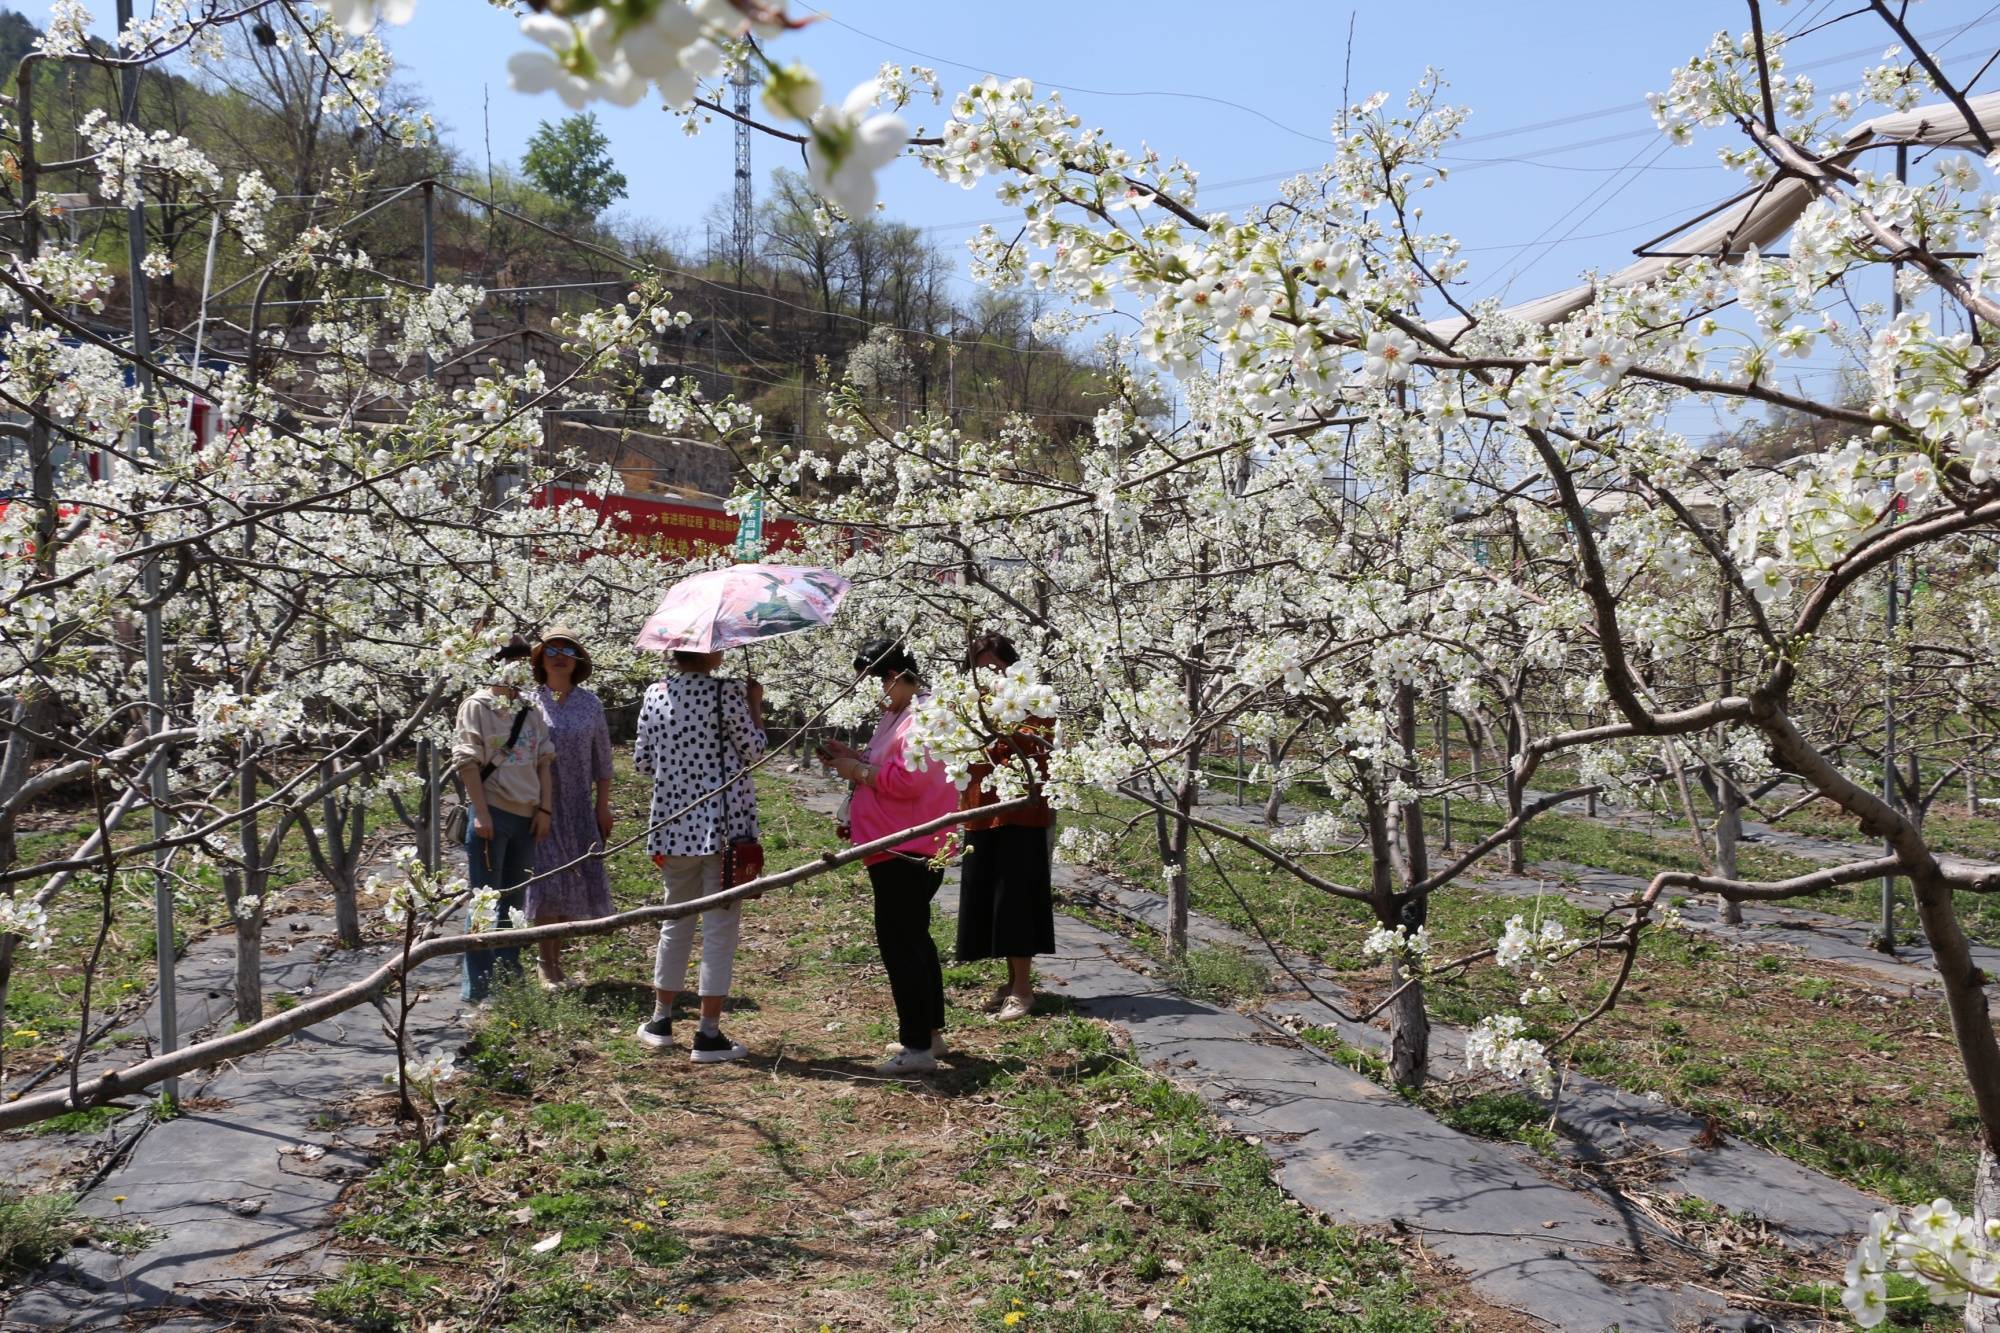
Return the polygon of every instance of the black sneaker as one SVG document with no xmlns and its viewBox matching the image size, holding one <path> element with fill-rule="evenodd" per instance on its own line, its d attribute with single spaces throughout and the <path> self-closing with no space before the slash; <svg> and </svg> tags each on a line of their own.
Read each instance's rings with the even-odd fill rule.
<svg viewBox="0 0 2000 1333">
<path fill-rule="evenodd" d="M 672 1046 L 672 1018 L 659 1018 L 649 1020 L 641 1024 L 636 1035 L 641 1042 L 656 1049 L 664 1049 Z"/>
<path fill-rule="evenodd" d="M 748 1054 L 747 1048 L 734 1042 L 718 1030 L 713 1036 L 697 1032 L 692 1041 L 690 1057 L 691 1063 L 713 1063 L 731 1061 L 743 1058 Z"/>
</svg>

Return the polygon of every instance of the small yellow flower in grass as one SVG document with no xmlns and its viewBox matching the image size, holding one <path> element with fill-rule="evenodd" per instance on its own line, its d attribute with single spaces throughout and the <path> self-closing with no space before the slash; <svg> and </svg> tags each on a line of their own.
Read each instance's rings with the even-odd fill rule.
<svg viewBox="0 0 2000 1333">
<path fill-rule="evenodd" d="M 680 1314 L 685 1315 L 691 1312 L 691 1307 L 689 1303 L 685 1302 L 681 1302 L 676 1307 L 676 1312 Z"/>
<path fill-rule="evenodd" d="M 1003 1316 L 1002 1323 L 1007 1326 L 1013 1326 L 1019 1324 L 1025 1317 L 1022 1311 L 1018 1310 L 1013 1310 Z"/>
<path fill-rule="evenodd" d="M 1016 1307 L 1022 1306 L 1025 1304 L 1024 1299 L 1017 1297 L 1011 1299 L 1011 1304 Z M 1032 1272 L 1028 1275 L 1032 1277 Z"/>
<path fill-rule="evenodd" d="M 122 1195 L 114 1196 L 114 1203 L 121 1204 L 126 1201 L 126 1196 Z"/>
</svg>

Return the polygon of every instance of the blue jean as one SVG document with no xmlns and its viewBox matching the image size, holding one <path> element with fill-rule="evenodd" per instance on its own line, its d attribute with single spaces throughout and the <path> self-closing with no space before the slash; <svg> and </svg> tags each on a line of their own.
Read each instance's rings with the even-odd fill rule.
<svg viewBox="0 0 2000 1333">
<path fill-rule="evenodd" d="M 532 818 L 491 807 L 494 836 L 489 840 L 480 837 L 469 819 L 466 845 L 468 881 L 473 888 L 495 887 L 499 890 L 499 925 L 505 928 L 510 910 L 524 911 L 525 883 L 532 873 L 533 847 Z M 463 954 L 462 998 L 472 1003 L 486 1000 L 496 966 L 517 977 L 522 972 L 519 947 L 468 951 Z"/>
</svg>

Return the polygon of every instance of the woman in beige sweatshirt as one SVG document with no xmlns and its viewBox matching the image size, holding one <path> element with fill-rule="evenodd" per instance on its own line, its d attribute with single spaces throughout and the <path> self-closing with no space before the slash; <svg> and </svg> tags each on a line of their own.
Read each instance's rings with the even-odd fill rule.
<svg viewBox="0 0 2000 1333">
<path fill-rule="evenodd" d="M 465 844 L 468 880 L 473 888 L 491 887 L 499 889 L 499 920 L 504 925 L 524 909 L 524 884 L 532 874 L 535 841 L 547 836 L 553 792 L 551 773 L 555 749 L 532 701 L 520 696 L 529 679 L 527 642 L 518 636 L 497 654 L 491 679 L 459 706 L 455 728 L 452 760 L 468 797 L 471 812 Z M 471 1004 L 486 1002 L 495 965 L 517 976 L 521 971 L 518 948 L 467 951 L 463 956 L 462 997 Z"/>
</svg>

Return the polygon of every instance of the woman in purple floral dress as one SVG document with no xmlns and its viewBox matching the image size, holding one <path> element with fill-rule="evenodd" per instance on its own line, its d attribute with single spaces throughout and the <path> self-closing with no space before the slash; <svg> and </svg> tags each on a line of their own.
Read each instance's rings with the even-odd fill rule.
<svg viewBox="0 0 2000 1333">
<path fill-rule="evenodd" d="M 535 873 L 526 888 L 526 915 L 536 925 L 607 916 L 613 912 L 603 853 L 614 823 L 611 802 L 612 758 L 604 711 L 596 694 L 580 687 L 591 671 L 591 658 L 570 629 L 552 626 L 530 656 L 536 678 L 541 683 L 534 700 L 556 750 L 549 836 L 535 848 Z M 540 944 L 539 976 L 545 989 L 566 984 L 559 940 Z"/>
</svg>

